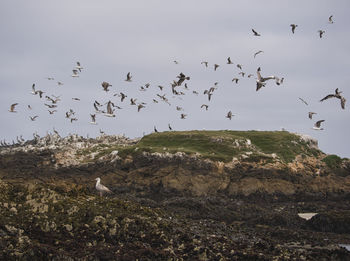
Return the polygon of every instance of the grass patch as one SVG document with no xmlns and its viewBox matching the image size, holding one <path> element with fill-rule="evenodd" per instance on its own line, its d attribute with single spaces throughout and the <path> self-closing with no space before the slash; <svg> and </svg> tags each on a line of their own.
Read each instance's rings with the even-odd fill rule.
<svg viewBox="0 0 350 261">
<path fill-rule="evenodd" d="M 340 168 L 342 163 L 343 159 L 336 155 L 329 155 L 327 156 L 321 161 L 325 162 L 328 167 L 332 169 L 336 169 Z"/>
</svg>

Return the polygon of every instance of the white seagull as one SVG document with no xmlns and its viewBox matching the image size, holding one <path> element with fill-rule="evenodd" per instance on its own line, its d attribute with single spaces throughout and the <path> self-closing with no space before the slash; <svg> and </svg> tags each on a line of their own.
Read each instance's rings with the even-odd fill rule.
<svg viewBox="0 0 350 261">
<path fill-rule="evenodd" d="M 321 120 L 317 121 L 312 129 L 317 130 L 323 130 L 325 129 L 321 128 L 321 123 L 325 121 L 326 120 Z"/>
<path fill-rule="evenodd" d="M 102 197 L 102 196 L 104 192 L 111 193 L 113 192 L 110 190 L 105 186 L 100 183 L 100 180 L 102 179 L 99 178 L 94 179 L 97 181 L 95 187 L 97 191 L 99 191 L 100 196 Z"/>
</svg>

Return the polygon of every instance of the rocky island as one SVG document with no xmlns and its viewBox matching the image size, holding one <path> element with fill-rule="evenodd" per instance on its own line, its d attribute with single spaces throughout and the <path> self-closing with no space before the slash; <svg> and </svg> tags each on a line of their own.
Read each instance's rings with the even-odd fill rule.
<svg viewBox="0 0 350 261">
<path fill-rule="evenodd" d="M 317 141 L 309 136 L 281 131 L 172 131 L 151 134 L 138 139 L 131 139 L 118 135 L 103 135 L 94 139 L 73 135 L 64 137 L 54 134 L 0 147 L 0 259 L 5 260 L 219 260 L 350 260 L 350 253 L 346 248 L 350 243 L 350 160 L 326 154 L 319 150 Z M 95 180 L 98 176 L 113 193 L 100 197 L 95 188 Z"/>
</svg>

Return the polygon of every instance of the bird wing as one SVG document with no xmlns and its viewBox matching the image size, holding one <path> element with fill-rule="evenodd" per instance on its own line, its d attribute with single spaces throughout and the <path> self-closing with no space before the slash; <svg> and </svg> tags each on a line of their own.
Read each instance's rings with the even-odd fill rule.
<svg viewBox="0 0 350 261">
<path fill-rule="evenodd" d="M 341 105 L 342 109 L 345 109 L 345 105 L 346 99 L 343 97 L 341 97 Z"/>
<path fill-rule="evenodd" d="M 326 120 L 320 120 L 315 123 L 315 127 L 319 127 L 318 128 L 322 125 L 320 124 Z"/>
<path fill-rule="evenodd" d="M 326 96 L 319 101 L 321 102 L 325 100 L 336 96 L 334 94 L 330 94 Z"/>
</svg>

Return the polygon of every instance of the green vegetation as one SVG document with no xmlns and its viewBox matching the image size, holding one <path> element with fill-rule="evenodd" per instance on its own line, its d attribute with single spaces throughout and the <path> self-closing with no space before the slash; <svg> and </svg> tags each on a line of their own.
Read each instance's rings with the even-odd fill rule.
<svg viewBox="0 0 350 261">
<path fill-rule="evenodd" d="M 170 153 L 183 152 L 189 155 L 198 153 L 204 158 L 226 162 L 231 161 L 233 157 L 236 157 L 245 152 L 250 151 L 254 152 L 254 161 L 259 161 L 260 156 L 262 160 L 266 160 L 266 154 L 270 154 L 275 153 L 283 162 L 291 162 L 296 156 L 301 154 L 305 156 L 316 156 L 321 153 L 319 150 L 310 148 L 307 143 L 301 140 L 299 136 L 283 131 L 231 131 L 226 130 L 222 131 L 179 131 L 155 133 L 145 136 L 136 145 L 130 146 L 124 146 L 114 145 L 102 146 L 100 145 L 80 152 L 80 155 L 86 155 L 97 151 L 95 158 L 99 158 L 112 152 L 118 149 L 118 155 L 123 158 L 129 155 L 133 155 L 141 153 L 145 151 L 150 152 Z M 248 138 L 251 142 L 251 147 L 247 142 Z"/>
<path fill-rule="evenodd" d="M 343 159 L 336 155 L 329 155 L 327 156 L 321 161 L 325 162 L 328 167 L 332 169 L 336 169 L 340 168 L 341 164 L 342 163 Z"/>
</svg>

